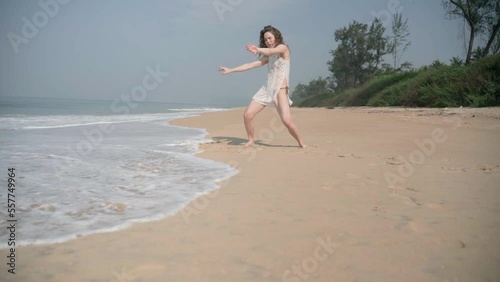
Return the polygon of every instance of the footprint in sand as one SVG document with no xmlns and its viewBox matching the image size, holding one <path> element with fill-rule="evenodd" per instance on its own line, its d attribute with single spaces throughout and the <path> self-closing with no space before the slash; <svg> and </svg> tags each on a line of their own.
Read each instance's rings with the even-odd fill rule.
<svg viewBox="0 0 500 282">
<path fill-rule="evenodd" d="M 404 203 L 409 206 L 415 207 L 419 207 L 423 205 L 417 198 L 415 194 L 419 192 L 418 190 L 413 188 L 399 186 L 389 187 L 390 192 L 389 196 L 396 198 L 402 199 L 403 203 Z M 412 195 L 407 195 L 410 194 Z"/>
<path fill-rule="evenodd" d="M 358 192 L 357 189 L 352 189 L 355 187 L 362 186 L 366 186 L 378 184 L 379 182 L 369 177 L 365 177 L 352 173 L 346 173 L 346 179 L 339 181 L 327 181 L 323 183 L 322 189 L 327 191 L 331 191 L 335 189 L 347 189 L 351 191 L 351 193 L 355 194 Z"/>
<path fill-rule="evenodd" d="M 421 204 L 415 197 L 409 196 L 407 197 L 407 201 L 405 201 L 405 204 L 417 206 L 422 206 L 422 202 Z"/>
<path fill-rule="evenodd" d="M 453 173 L 458 172 L 466 172 L 466 169 L 465 168 L 457 167 L 441 167 L 441 169 L 445 170 L 445 171 Z"/>
<path fill-rule="evenodd" d="M 443 201 L 439 201 L 441 202 L 427 203 L 425 206 L 430 209 L 439 210 L 448 210 L 449 208 L 449 206 Z"/>
<path fill-rule="evenodd" d="M 331 191 L 336 188 L 337 188 L 343 183 L 339 182 L 332 181 L 328 181 L 324 183 L 322 189 L 324 190 Z"/>
<path fill-rule="evenodd" d="M 295 146 L 297 147 L 293 146 L 298 150 L 287 150 L 290 148 L 288 148 L 282 151 L 295 154 L 325 154 L 325 151 L 321 150 L 319 146 L 318 145 L 310 144 L 309 145 L 305 145 L 305 147 Z"/>
<path fill-rule="evenodd" d="M 396 157 L 389 157 L 391 158 L 387 158 L 386 163 L 386 164 L 391 165 L 401 165 L 405 164 L 404 162 L 400 160 L 395 158 Z"/>
<path fill-rule="evenodd" d="M 493 166 L 491 165 L 477 165 L 476 168 L 481 171 L 488 174 L 497 172 L 500 165 Z"/>
<path fill-rule="evenodd" d="M 322 189 L 326 191 L 331 191 L 335 190 L 338 191 L 352 195 L 357 195 L 359 192 L 359 187 L 354 187 L 358 185 L 353 184 L 348 181 L 326 181 L 328 182 L 324 182 Z"/>
<path fill-rule="evenodd" d="M 417 233 L 428 233 L 436 231 L 428 224 L 419 220 L 416 220 L 410 219 L 408 223 L 408 228 L 413 231 Z"/>
<path fill-rule="evenodd" d="M 365 177 L 352 173 L 346 173 L 347 178 L 350 180 L 356 180 L 352 182 L 354 183 L 352 184 L 360 184 L 364 185 L 373 184 L 378 184 L 379 182 L 369 177 Z"/>
<path fill-rule="evenodd" d="M 409 187 L 405 187 L 406 190 L 414 192 L 419 192 L 419 190 L 414 188 Z"/>
<path fill-rule="evenodd" d="M 392 193 L 391 192 L 390 197 L 401 199 L 403 203 L 404 203 L 409 206 L 415 207 L 419 207 L 423 205 L 423 204 L 419 202 L 419 201 L 416 197 L 412 196 L 409 196 L 396 193 Z"/>
<path fill-rule="evenodd" d="M 438 238 L 434 238 L 433 241 L 440 245 L 450 248 L 455 249 L 461 249 L 466 248 L 466 245 L 464 241 L 459 239 L 446 237 L 442 236 L 444 237 Z"/>
<path fill-rule="evenodd" d="M 409 187 L 405 187 L 396 185 L 388 188 L 393 193 L 398 193 L 403 194 L 407 192 L 408 191 L 415 192 L 415 193 L 419 192 L 419 190 L 414 188 Z"/>
<path fill-rule="evenodd" d="M 358 159 L 362 158 L 361 156 L 350 153 L 351 154 L 337 154 L 337 157 L 342 158 L 354 158 Z"/>
</svg>

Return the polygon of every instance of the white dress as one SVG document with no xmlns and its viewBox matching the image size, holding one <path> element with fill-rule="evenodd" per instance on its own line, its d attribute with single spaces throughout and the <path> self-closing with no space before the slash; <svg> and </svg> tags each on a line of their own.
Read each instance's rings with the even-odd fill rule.
<svg viewBox="0 0 500 282">
<path fill-rule="evenodd" d="M 290 61 L 285 59 L 278 54 L 274 54 L 269 56 L 269 61 L 267 66 L 268 74 L 266 83 L 263 85 L 253 97 L 253 99 L 261 104 L 268 106 L 277 106 L 277 95 L 283 83 L 283 80 L 286 79 L 287 84 L 287 91 L 288 93 L 289 81 L 290 65 Z M 288 94 L 288 99 L 289 105 L 292 105 L 292 101 Z"/>
</svg>

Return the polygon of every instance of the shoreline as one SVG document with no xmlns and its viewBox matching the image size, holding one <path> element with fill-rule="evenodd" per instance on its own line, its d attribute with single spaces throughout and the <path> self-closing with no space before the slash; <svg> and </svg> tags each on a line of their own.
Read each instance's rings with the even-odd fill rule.
<svg viewBox="0 0 500 282">
<path fill-rule="evenodd" d="M 125 277 L 130 281 L 245 281 L 434 281 L 486 281 L 500 277 L 500 273 L 494 266 L 500 259 L 498 232 L 500 228 L 498 204 L 500 200 L 495 184 L 500 178 L 498 141 L 500 141 L 499 108 L 454 113 L 455 109 L 438 109 L 410 111 L 370 108 L 324 109 L 320 108 L 291 108 L 292 116 L 305 138 L 308 148 L 301 150 L 282 126 L 274 109 L 266 109 L 255 119 L 258 145 L 248 149 L 241 148 L 247 137 L 241 117 L 243 109 L 207 113 L 171 121 L 172 125 L 205 128 L 213 142 L 200 145 L 201 152 L 194 156 L 228 164 L 240 172 L 219 184 L 219 188 L 197 198 L 179 212 L 158 221 L 135 224 L 122 230 L 85 236 L 60 244 L 19 247 L 19 273 L 6 281 L 119 281 Z M 384 176 L 388 172 L 396 174 L 403 165 L 398 157 L 415 160 L 419 147 L 413 141 L 429 144 L 436 129 L 441 129 L 447 140 L 435 139 L 434 150 L 430 155 L 423 153 L 423 164 L 413 164 L 414 172 L 390 188 Z"/>
<path fill-rule="evenodd" d="M 107 221 L 110 224 L 101 224 L 100 226 L 88 227 L 83 230 L 74 230 L 70 233 L 59 232 L 56 236 L 49 234 L 39 234 L 44 236 L 29 236 L 31 232 L 27 229 L 16 237 L 22 238 L 15 241 L 17 247 L 24 247 L 39 246 L 64 243 L 83 237 L 95 234 L 114 232 L 128 228 L 134 224 L 140 223 L 157 221 L 173 215 L 189 204 L 192 200 L 182 203 L 178 203 L 183 207 L 178 207 L 172 211 L 158 210 L 152 214 L 150 209 L 148 214 L 133 214 L 129 217 L 122 220 Z M 208 134 L 204 128 L 194 128 L 193 135 L 183 140 L 178 140 L 183 144 L 193 144 L 192 148 L 186 149 L 186 152 L 179 153 L 188 158 L 196 158 L 200 145 L 207 141 L 203 138 Z M 207 112 L 217 112 L 230 110 L 232 109 L 214 108 L 203 107 L 203 108 L 172 109 L 167 114 L 173 114 L 178 116 L 176 118 L 166 117 L 170 128 L 178 127 L 169 124 L 172 120 L 190 117 L 195 117 Z M 115 203 L 110 200 L 102 203 L 118 212 L 120 212 L 136 202 L 127 202 L 119 201 Z M 3 242 L 0 246 L 0 250 L 8 250 L 11 246 L 7 244 L 8 237 L 1 237 Z M 70 127 L 80 125 L 95 125 L 94 122 L 89 124 L 74 124 L 58 126 L 48 126 L 48 128 Z M 205 187 L 210 186 L 218 187 L 217 183 L 207 178 Z M 235 173 L 229 171 L 221 178 L 227 178 Z M 46 204 L 51 208 L 55 209 L 52 204 Z M 176 144 L 169 144 L 166 144 L 176 146 Z M 193 197 L 198 197 L 194 194 Z M 181 113 L 179 116 L 177 112 Z M 39 127 L 44 129 L 46 127 Z"/>
<path fill-rule="evenodd" d="M 61 244 L 83 237 L 90 236 L 95 234 L 110 233 L 126 229 L 136 224 L 146 223 L 159 221 L 179 213 L 184 208 L 194 201 L 195 198 L 208 194 L 210 192 L 220 188 L 215 188 L 195 197 L 190 201 L 186 203 L 181 207 L 174 211 L 152 215 L 146 217 L 134 219 L 112 227 L 102 228 L 95 230 L 89 230 L 85 232 L 80 232 L 53 239 L 41 239 L 31 240 L 28 242 L 16 241 L 16 247 L 21 248 L 50 245 Z M 185 110 L 183 111 L 189 115 L 187 116 L 178 117 L 166 122 L 171 126 L 178 127 L 170 122 L 180 119 L 179 120 L 193 117 L 197 117 L 205 113 L 216 112 L 221 112 L 235 110 L 240 108 L 230 108 L 226 109 L 222 108 L 209 108 L 206 107 L 202 108 L 172 109 L 173 112 Z M 208 134 L 205 128 L 199 127 L 187 127 L 181 126 L 179 127 L 199 129 L 199 130 L 204 131 L 204 138 L 195 142 L 198 144 L 198 152 L 186 153 L 184 154 L 198 158 L 198 154 L 203 153 L 199 149 L 208 140 L 204 140 Z M 220 187 L 219 183 L 237 174 L 239 172 L 236 172 L 229 176 L 224 176 L 223 180 L 212 182 L 218 187 Z M 0 251 L 7 251 L 11 247 L 7 244 L 2 244 L 0 247 Z M 184 142 L 192 142 L 191 138 L 183 141 Z M 198 110 L 203 110 L 207 112 L 196 113 Z"/>
</svg>

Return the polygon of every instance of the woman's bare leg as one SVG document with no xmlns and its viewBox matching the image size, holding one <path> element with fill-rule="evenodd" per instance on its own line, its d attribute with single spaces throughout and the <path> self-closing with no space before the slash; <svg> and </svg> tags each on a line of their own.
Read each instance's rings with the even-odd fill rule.
<svg viewBox="0 0 500 282">
<path fill-rule="evenodd" d="M 254 143 L 254 124 L 253 120 L 256 114 L 263 110 L 266 106 L 259 103 L 252 99 L 248 106 L 247 107 L 244 113 L 244 122 L 248 137 L 248 141 L 245 145 L 245 147 L 252 146 Z"/>
<path fill-rule="evenodd" d="M 281 89 L 277 95 L 278 104 L 277 106 L 277 110 L 283 123 L 286 127 L 291 135 L 295 138 L 301 148 L 305 148 L 306 146 L 300 135 L 299 131 L 297 127 L 294 123 L 291 117 L 287 91 L 285 89 Z"/>
</svg>

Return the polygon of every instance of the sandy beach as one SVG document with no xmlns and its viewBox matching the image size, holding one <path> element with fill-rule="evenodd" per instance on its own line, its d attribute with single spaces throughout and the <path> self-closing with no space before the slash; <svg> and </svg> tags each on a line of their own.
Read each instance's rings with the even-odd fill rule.
<svg viewBox="0 0 500 282">
<path fill-rule="evenodd" d="M 238 174 L 221 183 L 221 188 L 197 199 L 173 216 L 158 221 L 136 224 L 124 230 L 86 236 L 60 244 L 20 247 L 16 251 L 16 275 L 7 273 L 7 249 L 0 250 L 4 261 L 0 275 L 1 281 L 223 281 L 360 281 L 426 281 L 445 282 L 500 281 L 500 108 L 470 109 L 426 109 L 380 108 L 292 109 L 292 115 L 309 147 L 301 150 L 282 125 L 274 108 L 265 109 L 255 120 L 257 143 L 253 148 L 243 148 L 246 138 L 242 120 L 243 108 L 228 111 L 207 113 L 200 116 L 176 120 L 172 124 L 182 126 L 206 128 L 213 142 L 202 145 L 199 157 L 227 163 L 239 170 Z"/>
</svg>

